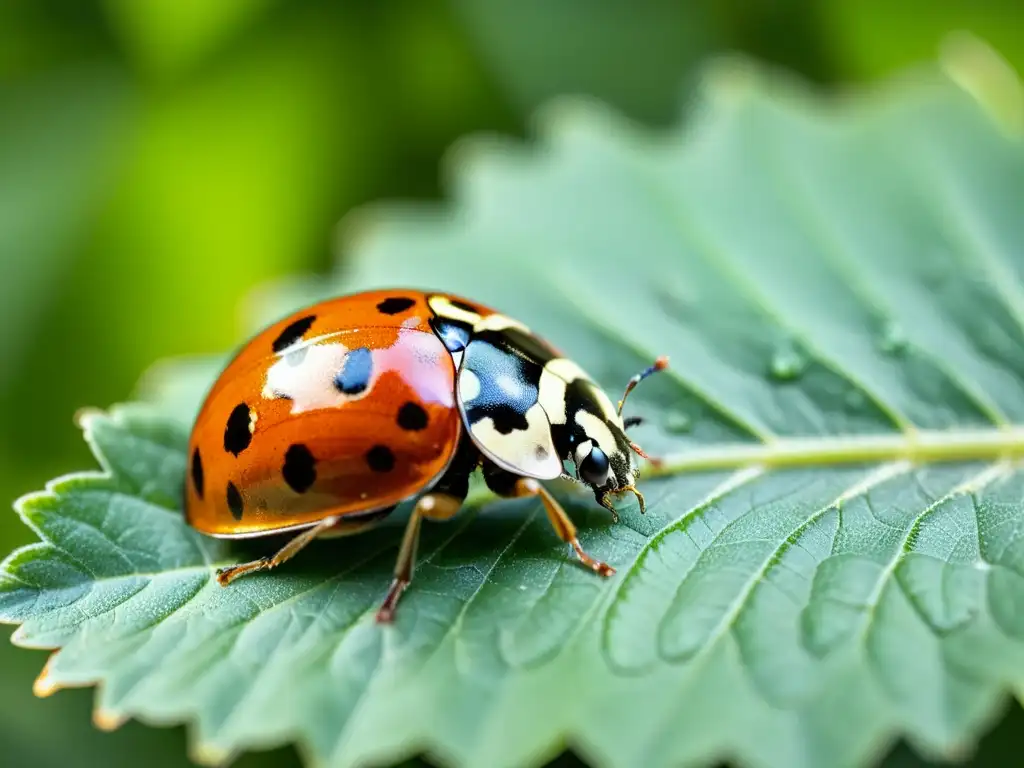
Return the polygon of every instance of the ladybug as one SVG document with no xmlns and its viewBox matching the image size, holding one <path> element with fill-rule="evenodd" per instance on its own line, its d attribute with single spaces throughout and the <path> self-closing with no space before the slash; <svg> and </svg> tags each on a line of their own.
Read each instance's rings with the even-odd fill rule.
<svg viewBox="0 0 1024 768">
<path fill-rule="evenodd" d="M 639 381 L 668 364 L 664 357 L 630 381 L 618 408 L 583 370 L 519 322 L 492 309 L 454 295 L 407 290 L 365 292 L 324 301 L 270 326 L 246 344 L 218 377 L 199 412 L 190 437 L 184 511 L 188 523 L 202 533 L 225 539 L 300 531 L 276 555 L 220 569 L 216 578 L 224 587 L 239 576 L 279 566 L 316 538 L 354 534 L 377 524 L 405 500 L 417 498 L 403 537 L 392 582 L 376 617 L 387 623 L 412 577 L 421 520 L 449 520 L 468 496 L 470 474 L 480 468 L 489 490 L 503 497 L 538 496 L 557 535 L 571 546 L 578 560 L 603 577 L 615 570 L 583 551 L 567 513 L 539 481 L 563 478 L 586 485 L 617 520 L 610 496 L 632 491 L 644 511 L 643 497 L 634 485 L 639 469 L 634 456 L 649 457 L 626 436 L 626 428 L 640 421 L 621 418 L 622 402 Z"/>
</svg>

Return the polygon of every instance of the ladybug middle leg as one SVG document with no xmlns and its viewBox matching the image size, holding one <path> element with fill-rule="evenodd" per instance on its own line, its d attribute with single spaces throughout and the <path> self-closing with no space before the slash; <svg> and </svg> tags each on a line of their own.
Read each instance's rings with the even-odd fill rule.
<svg viewBox="0 0 1024 768">
<path fill-rule="evenodd" d="M 434 487 L 417 501 L 411 514 L 405 530 L 395 567 L 394 576 L 388 591 L 377 612 L 376 619 L 378 623 L 390 623 L 393 619 L 398 601 L 411 582 L 415 564 L 421 525 L 423 518 L 438 521 L 447 520 L 454 516 L 462 506 L 469 491 L 469 477 L 479 464 L 481 459 L 480 454 L 468 436 L 463 436 L 452 463 Z"/>
<path fill-rule="evenodd" d="M 483 475 L 490 490 L 498 495 L 506 497 L 539 497 L 544 507 L 550 523 L 561 540 L 569 544 L 580 561 L 600 576 L 609 576 L 615 573 L 615 569 L 585 552 L 578 540 L 576 527 L 563 508 L 550 492 L 537 480 L 516 475 L 498 467 L 492 463 L 485 461 Z"/>
</svg>

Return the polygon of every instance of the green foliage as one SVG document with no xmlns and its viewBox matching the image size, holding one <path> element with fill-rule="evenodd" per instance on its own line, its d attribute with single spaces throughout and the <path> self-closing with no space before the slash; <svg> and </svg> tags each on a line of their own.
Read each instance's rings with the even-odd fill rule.
<svg viewBox="0 0 1024 768">
<path fill-rule="evenodd" d="M 488 502 L 426 532 L 417 576 L 392 628 L 375 626 L 371 615 L 388 581 L 400 521 L 367 535 L 315 545 L 282 569 L 219 588 L 213 568 L 249 554 L 191 532 L 178 513 L 188 421 L 215 368 L 195 365 L 191 388 L 178 379 L 173 405 L 125 407 L 86 418 L 86 435 L 106 473 L 65 477 L 18 507 L 41 541 L 11 555 L 0 574 L 0 618 L 20 624 L 14 639 L 23 646 L 60 648 L 39 680 L 42 690 L 99 682 L 98 720 L 193 721 L 196 755 L 204 760 L 293 740 L 318 764 L 337 766 L 392 760 L 421 750 L 459 766 L 535 765 L 569 745 L 598 765 L 711 764 L 724 757 L 755 766 L 864 766 L 899 733 L 928 754 L 952 755 L 970 747 L 1016 687 L 1024 657 L 1024 553 L 1015 534 L 1024 525 L 1020 383 L 1024 374 L 1024 297 L 1020 293 L 1024 152 L 963 92 L 934 75 L 830 107 L 748 69 L 724 66 L 713 71 L 687 130 L 650 136 L 592 104 L 564 105 L 545 114 L 537 147 L 477 142 L 455 152 L 455 215 L 400 208 L 359 218 L 342 290 L 401 283 L 443 287 L 500 307 L 543 332 L 614 390 L 656 354 L 668 353 L 675 367 L 637 391 L 632 410 L 650 421 L 636 433 L 646 448 L 671 454 L 666 471 L 645 481 L 648 514 L 626 506 L 617 527 L 587 498 L 560 491 L 589 551 L 620 569 L 604 583 L 572 564 L 532 500 Z"/>
</svg>

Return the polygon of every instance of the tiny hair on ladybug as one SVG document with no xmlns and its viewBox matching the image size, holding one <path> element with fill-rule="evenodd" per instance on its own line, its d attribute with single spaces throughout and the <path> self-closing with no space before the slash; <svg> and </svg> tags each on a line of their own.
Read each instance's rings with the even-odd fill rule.
<svg viewBox="0 0 1024 768">
<path fill-rule="evenodd" d="M 623 404 L 639 382 L 669 365 L 664 356 L 630 380 L 616 405 L 586 372 L 519 321 L 470 300 L 450 294 L 398 289 L 368 291 L 328 300 L 299 311 L 265 329 L 248 342 L 219 375 L 200 410 L 190 435 L 185 500 L 185 520 L 199 532 L 221 538 L 248 538 L 293 531 L 297 534 L 272 556 L 218 570 L 217 579 L 224 587 L 243 575 L 280 566 L 316 538 L 350 535 L 377 525 L 402 502 L 416 499 L 400 545 L 393 580 L 377 612 L 378 622 L 392 621 L 399 599 L 411 582 L 422 520 L 447 520 L 457 514 L 468 494 L 470 477 L 478 468 L 491 492 L 503 497 L 538 496 L 557 535 L 571 547 L 579 561 L 603 577 L 615 569 L 587 554 L 579 543 L 573 522 L 541 481 L 561 478 L 587 486 L 618 522 L 612 496 L 634 493 L 643 513 L 645 500 L 634 484 L 639 474 L 638 456 L 656 462 L 625 434 L 640 419 L 622 417 Z"/>
</svg>

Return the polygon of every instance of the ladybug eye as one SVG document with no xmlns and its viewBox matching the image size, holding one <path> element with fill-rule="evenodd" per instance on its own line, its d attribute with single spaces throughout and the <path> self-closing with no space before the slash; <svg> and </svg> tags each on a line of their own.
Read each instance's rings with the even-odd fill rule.
<svg viewBox="0 0 1024 768">
<path fill-rule="evenodd" d="M 605 482 L 608 473 L 609 465 L 607 456 L 600 448 L 595 446 L 585 458 L 580 463 L 578 469 L 579 478 L 591 485 L 599 485 Z"/>
</svg>

